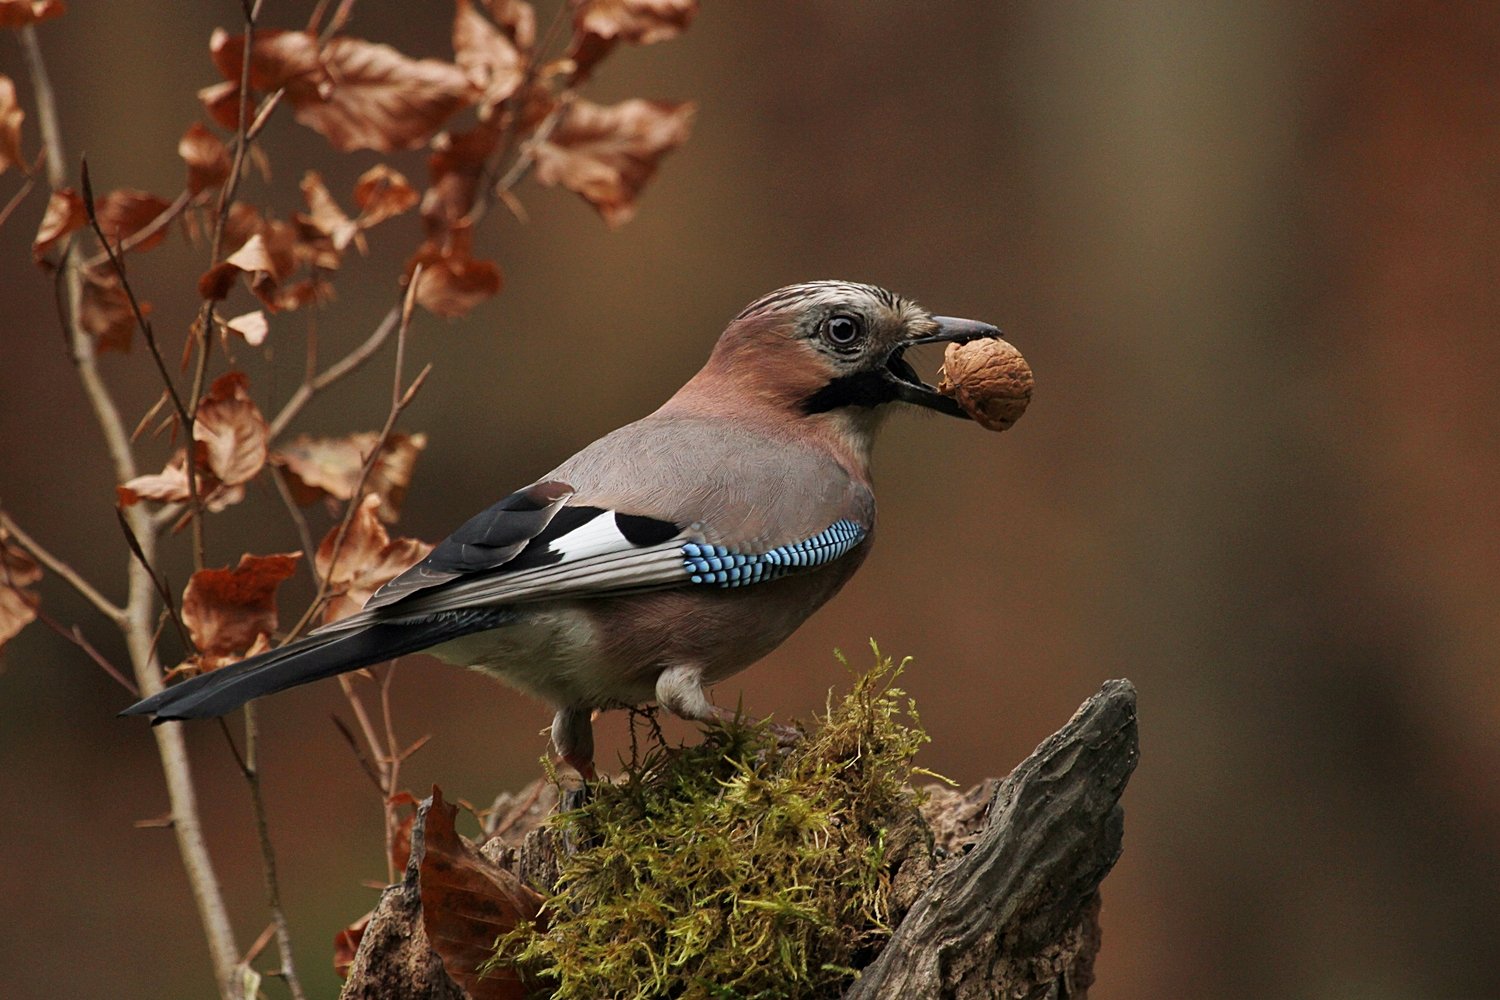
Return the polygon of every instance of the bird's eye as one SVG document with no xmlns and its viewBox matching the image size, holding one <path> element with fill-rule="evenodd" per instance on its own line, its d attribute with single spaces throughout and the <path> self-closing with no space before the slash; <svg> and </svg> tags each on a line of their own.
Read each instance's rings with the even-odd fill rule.
<svg viewBox="0 0 1500 1000">
<path fill-rule="evenodd" d="M 853 317 L 845 315 L 835 315 L 826 322 L 824 329 L 824 338 L 830 345 L 842 350 L 848 350 L 858 343 L 864 333 L 859 321 Z"/>
</svg>

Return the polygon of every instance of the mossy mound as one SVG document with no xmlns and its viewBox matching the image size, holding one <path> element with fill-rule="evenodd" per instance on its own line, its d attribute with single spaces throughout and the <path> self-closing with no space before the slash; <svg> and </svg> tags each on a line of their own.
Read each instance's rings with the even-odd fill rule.
<svg viewBox="0 0 1500 1000">
<path fill-rule="evenodd" d="M 892 683 L 902 669 L 877 653 L 877 665 L 820 719 L 812 732 L 791 747 L 779 748 L 771 726 L 743 721 L 709 728 L 701 746 L 651 752 L 615 785 L 600 785 L 589 805 L 554 818 L 554 832 L 581 847 L 561 863 L 556 894 L 545 903 L 546 933 L 520 928 L 498 942 L 496 962 L 518 963 L 536 982 L 538 993 L 565 1000 L 636 997 L 727 998 L 836 997 L 889 936 L 891 880 L 886 833 L 912 814 L 918 798 L 909 785 L 914 754 L 927 740 L 912 705 Z"/>
</svg>

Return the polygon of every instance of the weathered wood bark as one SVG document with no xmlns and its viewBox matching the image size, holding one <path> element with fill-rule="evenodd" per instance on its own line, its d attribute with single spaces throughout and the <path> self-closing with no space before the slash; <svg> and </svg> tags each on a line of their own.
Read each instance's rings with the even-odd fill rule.
<svg viewBox="0 0 1500 1000">
<path fill-rule="evenodd" d="M 1126 680 L 1110 681 L 1003 781 L 990 779 L 962 794 L 934 785 L 920 817 L 893 829 L 888 844 L 895 875 L 898 929 L 881 953 L 845 993 L 845 1000 L 909 997 L 1073 1000 L 1086 997 L 1101 939 L 1099 884 L 1122 852 L 1123 813 L 1119 800 L 1138 758 L 1134 687 Z M 418 866 L 414 861 L 402 883 L 387 890 L 366 931 L 342 995 L 346 999 L 399 995 L 417 1000 L 461 1000 L 470 996 L 450 979 L 423 934 Z M 539 824 L 556 804 L 554 791 L 537 787 L 497 803 L 499 819 L 481 853 L 490 862 L 545 890 L 556 875 L 554 846 Z M 422 842 L 421 820 L 413 829 L 414 858 Z"/>
<path fill-rule="evenodd" d="M 905 917 L 882 952 L 845 995 L 845 1000 L 897 997 L 1074 998 L 1086 996 L 1099 943 L 1099 885 L 1122 850 L 1123 811 L 1118 801 L 1138 758 L 1134 687 L 1127 681 L 1112 681 L 1082 706 L 1066 726 L 1041 744 L 996 790 L 985 829 L 968 853 L 939 871 Z"/>
</svg>

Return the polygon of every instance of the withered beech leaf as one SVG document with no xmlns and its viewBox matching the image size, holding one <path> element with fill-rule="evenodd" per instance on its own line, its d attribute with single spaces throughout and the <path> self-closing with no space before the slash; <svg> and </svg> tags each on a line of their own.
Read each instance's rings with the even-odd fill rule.
<svg viewBox="0 0 1500 1000">
<path fill-rule="evenodd" d="M 138 476 L 116 487 L 117 501 L 121 507 L 130 506 L 143 500 L 171 503 L 186 502 L 190 497 L 187 479 L 186 450 L 178 449 L 161 472 Z M 200 459 L 197 470 L 199 496 L 207 510 L 216 513 L 242 500 L 245 494 L 243 486 L 226 486 L 220 483 L 204 468 Z"/>
<path fill-rule="evenodd" d="M 357 221 L 361 229 L 367 229 L 379 223 L 409 210 L 416 205 L 418 198 L 416 191 L 402 174 L 385 164 L 378 164 L 362 174 L 356 182 L 353 192 L 353 199 L 361 211 Z"/>
<path fill-rule="evenodd" d="M 118 274 L 108 264 L 85 270 L 78 324 L 93 338 L 96 351 L 129 351 L 138 322 Z M 139 301 L 142 316 L 149 316 L 152 310 L 151 302 Z"/>
<path fill-rule="evenodd" d="M 432 142 L 433 151 L 428 160 L 429 186 L 422 197 L 421 212 L 429 238 L 441 236 L 467 215 L 474 205 L 480 177 L 499 140 L 498 120 L 493 118 L 487 122 L 480 122 L 475 128 L 459 133 L 440 133 Z"/>
<path fill-rule="evenodd" d="M 324 610 L 324 622 L 332 622 L 358 611 L 376 590 L 424 557 L 433 548 L 429 543 L 406 537 L 391 539 L 376 513 L 382 498 L 373 494 L 364 497 L 354 515 L 335 557 L 338 526 L 334 526 L 322 540 L 315 554 L 315 564 L 319 577 L 326 579 L 335 595 Z"/>
<path fill-rule="evenodd" d="M 433 59 L 411 59 L 390 46 L 345 36 L 332 38 L 320 47 L 317 37 L 306 32 L 266 30 L 256 33 L 251 55 L 251 89 L 264 92 L 283 88 L 296 120 L 324 136 L 340 152 L 363 148 L 384 152 L 417 148 L 424 144 L 452 114 L 474 102 L 480 95 L 457 65 Z M 239 76 L 245 40 L 217 28 L 210 40 L 211 56 L 230 87 L 228 91 L 217 87 L 200 92 L 200 98 L 216 120 L 230 128 L 237 127 L 237 111 L 229 100 Z"/>
<path fill-rule="evenodd" d="M 538 180 L 566 187 L 589 201 L 611 227 L 619 227 L 633 216 L 640 191 L 655 173 L 662 157 L 687 140 L 695 108 L 691 102 L 671 103 L 632 99 L 607 107 L 576 99 L 548 140 L 535 148 Z"/>
<path fill-rule="evenodd" d="M 298 221 L 328 239 L 336 252 L 341 252 L 359 236 L 359 226 L 343 212 L 328 190 L 319 173 L 310 170 L 305 173 L 300 186 L 309 211 L 297 214 Z M 337 267 L 337 260 L 332 264 Z"/>
<path fill-rule="evenodd" d="M 225 261 L 215 265 L 201 275 L 198 280 L 198 292 L 202 299 L 215 302 L 220 301 L 227 297 L 237 277 L 242 273 L 238 267 Z"/>
<path fill-rule="evenodd" d="M 32 249 L 34 260 L 40 261 L 56 243 L 87 223 L 87 209 L 81 197 L 73 188 L 63 188 L 52 191 L 41 223 L 35 236 Z"/>
<path fill-rule="evenodd" d="M 194 121 L 179 141 L 178 152 L 188 167 L 188 191 L 195 196 L 203 191 L 218 188 L 227 178 L 231 169 L 231 160 L 225 144 L 203 124 Z"/>
<path fill-rule="evenodd" d="M 0 648 L 36 617 L 37 595 L 29 588 L 40 580 L 42 572 L 35 560 L 17 545 L 6 530 L 0 527 Z"/>
<path fill-rule="evenodd" d="M 63 0 L 0 0 L 0 28 L 19 28 L 43 20 L 59 16 L 67 10 Z"/>
<path fill-rule="evenodd" d="M 419 878 L 423 926 L 433 950 L 437 952 L 447 973 L 475 1000 L 524 1000 L 529 994 L 517 971 L 505 967 L 481 976 L 480 968 L 493 957 L 495 941 L 523 922 L 538 921 L 543 898 L 508 870 L 492 863 L 461 838 L 455 828 L 457 806 L 445 802 L 439 789 L 434 785 L 431 803 L 423 816 Z"/>
<path fill-rule="evenodd" d="M 380 437 L 377 432 L 362 432 L 338 438 L 317 438 L 301 435 L 277 449 L 269 458 L 272 463 L 285 470 L 293 497 L 304 506 L 323 498 L 346 502 L 353 497 L 363 468 Z M 377 514 L 386 524 L 395 523 L 411 480 L 416 459 L 427 444 L 427 435 L 395 433 L 390 436 L 373 465 L 365 484 L 366 491 L 380 498 Z"/>
<path fill-rule="evenodd" d="M 523 54 L 531 55 L 536 39 L 536 14 L 532 5 L 524 0 L 482 0 L 491 17 L 506 33 L 510 39 Z"/>
<path fill-rule="evenodd" d="M 456 0 L 452 36 L 455 62 L 480 94 L 479 111 L 480 118 L 488 118 L 495 107 L 516 92 L 524 81 L 526 59 L 514 40 L 476 10 L 468 0 Z"/>
<path fill-rule="evenodd" d="M 197 96 L 204 109 L 215 122 L 228 131 L 236 131 L 238 127 L 239 105 L 239 88 L 237 82 L 225 81 L 199 89 Z"/>
<path fill-rule="evenodd" d="M 347 979 L 361 941 L 373 915 L 373 911 L 365 914 L 336 933 L 334 940 L 334 956 L 333 961 L 335 973 L 342 979 Z"/>
<path fill-rule="evenodd" d="M 199 570 L 191 578 L 182 597 L 181 616 L 195 645 L 204 657 L 225 657 L 247 651 L 263 636 L 275 632 L 278 620 L 275 597 L 278 586 L 294 573 L 302 554 L 294 552 L 260 556 L 245 554 L 233 570 L 227 567 Z"/>
<path fill-rule="evenodd" d="M 226 329 L 239 335 L 251 346 L 260 346 L 268 336 L 269 326 L 265 314 L 262 310 L 254 310 L 229 319 L 224 324 Z"/>
<path fill-rule="evenodd" d="M 147 192 L 130 189 L 118 189 L 95 201 L 95 212 L 100 228 L 111 246 L 117 246 L 153 221 L 170 206 L 167 201 Z M 134 250 L 145 251 L 157 245 L 166 237 L 166 226 L 135 246 Z"/>
<path fill-rule="evenodd" d="M 698 10 L 698 0 L 586 0 L 576 8 L 574 16 L 574 43 L 569 54 L 577 66 L 575 77 L 581 80 L 619 42 L 650 44 L 675 38 L 689 27 Z"/>
<path fill-rule="evenodd" d="M 199 404 L 192 435 L 202 448 L 200 461 L 219 482 L 229 486 L 238 486 L 252 479 L 264 465 L 267 457 L 268 426 L 260 410 L 249 395 L 247 376 L 243 372 L 231 371 L 216 379 Z"/>
<path fill-rule="evenodd" d="M 467 228 L 455 227 L 445 240 L 427 240 L 407 263 L 406 270 L 409 277 L 421 265 L 416 294 L 417 302 L 434 314 L 449 318 L 460 316 L 499 292 L 503 282 L 500 269 L 492 262 L 471 256 L 471 239 Z"/>
<path fill-rule="evenodd" d="M 0 174 L 13 165 L 26 169 L 26 162 L 21 150 L 21 127 L 25 117 L 25 111 L 19 105 L 14 82 L 7 76 L 0 74 Z"/>
<path fill-rule="evenodd" d="M 215 301 L 226 297 L 236 272 L 245 274 L 252 290 L 273 312 L 282 308 L 278 293 L 281 281 L 296 268 L 296 233 L 289 225 L 273 221 L 263 223 L 261 231 L 255 233 L 227 258 L 199 278 L 199 290 L 202 297 Z"/>
</svg>

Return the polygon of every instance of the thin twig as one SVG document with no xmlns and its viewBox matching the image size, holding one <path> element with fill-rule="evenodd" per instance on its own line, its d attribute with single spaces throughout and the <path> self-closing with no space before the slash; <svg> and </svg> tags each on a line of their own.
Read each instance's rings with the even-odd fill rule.
<svg viewBox="0 0 1500 1000">
<path fill-rule="evenodd" d="M 0 528 L 13 537 L 18 544 L 47 568 L 63 580 L 117 626 L 122 626 L 126 620 L 126 610 L 109 600 L 67 563 L 43 547 L 20 527 L 6 512 L 0 509 Z"/>
<path fill-rule="evenodd" d="M 473 226 L 488 213 L 497 198 L 501 198 L 524 176 L 526 169 L 516 172 L 516 165 L 533 159 L 534 143 L 546 140 L 539 127 L 503 179 L 497 180 L 501 166 L 510 156 L 518 137 L 521 106 L 535 81 L 538 68 L 546 63 L 545 55 L 571 12 L 572 4 L 565 3 L 559 5 L 552 19 L 534 48 L 521 83 L 513 94 L 505 100 L 500 113 L 506 116 L 503 131 L 494 153 L 482 172 L 483 182 L 479 187 L 479 197 L 462 219 L 464 224 Z M 571 95 L 565 92 L 564 96 L 571 100 Z"/>
<path fill-rule="evenodd" d="M 331 714 L 330 718 L 349 746 L 361 768 L 370 779 L 378 792 L 384 794 L 384 789 L 381 777 L 372 761 L 360 746 L 354 734 L 342 720 L 335 714 Z"/>
<path fill-rule="evenodd" d="M 252 701 L 245 704 L 244 709 L 246 748 L 243 772 L 250 791 L 258 841 L 261 850 L 263 878 L 268 907 L 271 912 L 281 964 L 279 974 L 285 981 L 294 1000 L 305 1000 L 305 995 L 295 969 L 289 926 L 280 898 L 275 855 L 262 793 L 258 761 L 258 733 L 256 704 Z"/>
<path fill-rule="evenodd" d="M 229 210 L 241 181 L 249 145 L 253 137 L 249 121 L 250 74 L 257 22 L 262 0 L 255 0 L 253 6 L 246 0 L 242 0 L 245 19 L 235 151 L 229 174 L 219 193 L 210 242 L 209 267 L 219 263 Z M 205 299 L 200 308 L 194 331 L 199 346 L 190 395 L 191 402 L 184 433 L 190 449 L 194 436 L 194 428 L 204 389 L 213 340 L 210 327 L 214 301 Z M 190 461 L 186 468 L 192 526 L 194 569 L 202 570 L 205 564 L 204 513 L 195 463 Z M 266 99 L 257 118 L 260 127 L 280 98 L 281 90 Z"/>
<path fill-rule="evenodd" d="M 308 376 L 268 425 L 268 439 L 275 440 L 316 394 L 355 371 L 378 352 L 390 335 L 397 330 L 401 316 L 401 306 L 397 303 L 385 316 L 366 340 L 320 374 Z"/>
<path fill-rule="evenodd" d="M 36 176 L 34 172 L 26 177 L 22 185 L 0 211 L 0 226 L 1 228 L 34 187 L 36 182 Z"/>
<path fill-rule="evenodd" d="M 127 253 L 149 240 L 183 213 L 192 201 L 192 194 L 185 188 L 165 209 L 138 230 L 119 242 L 115 251 L 121 254 Z M 105 244 L 105 249 L 84 261 L 82 265 L 86 270 L 100 266 L 109 261 L 112 255 L 107 240 L 100 234 L 101 243 Z M 85 203 L 91 214 L 93 199 L 86 194 Z"/>
<path fill-rule="evenodd" d="M 392 403 L 385 422 L 369 455 L 363 464 L 360 475 L 334 536 L 328 567 L 321 573 L 319 587 L 312 602 L 289 634 L 289 640 L 301 634 L 325 599 L 329 596 L 330 587 L 349 529 L 362 501 L 366 484 L 387 444 L 399 416 L 411 402 L 432 370 L 431 364 L 426 366 L 403 392 L 401 388 L 401 366 L 404 360 L 405 342 L 411 317 L 410 304 L 414 299 L 421 272 L 419 267 L 414 273 L 406 291 L 397 336 L 397 361 Z"/>
<path fill-rule="evenodd" d="M 87 640 L 78 625 L 65 626 L 42 610 L 36 602 L 26 601 L 38 621 L 64 639 L 77 647 L 82 651 L 112 679 L 118 683 L 134 698 L 139 698 L 139 688 L 105 657 Z M 25 594 L 17 588 L 11 588 L 26 600 Z"/>
<path fill-rule="evenodd" d="M 117 519 L 131 552 L 145 572 L 149 574 L 152 582 L 163 603 L 165 609 L 175 626 L 186 652 L 190 655 L 196 651 L 196 647 L 178 611 L 171 590 L 166 581 L 147 560 L 140 541 L 123 511 L 116 507 Z"/>
<path fill-rule="evenodd" d="M 305 562 L 316 583 L 317 576 L 314 565 L 315 551 L 307 519 L 298 507 L 285 478 L 286 474 L 274 467 L 271 471 L 271 478 L 288 514 L 296 529 L 305 558 Z"/>
<path fill-rule="evenodd" d="M 115 272 L 126 295 L 138 328 L 147 344 L 161 379 L 177 411 L 179 418 L 184 424 L 188 424 L 188 412 L 162 356 L 151 325 L 146 318 L 126 272 L 123 257 L 125 250 L 123 242 L 117 250 L 112 248 L 97 216 L 87 160 L 83 159 L 80 167 L 84 206 L 88 221 L 104 248 L 104 256 Z M 84 263 L 85 269 L 91 265 Z"/>
</svg>

